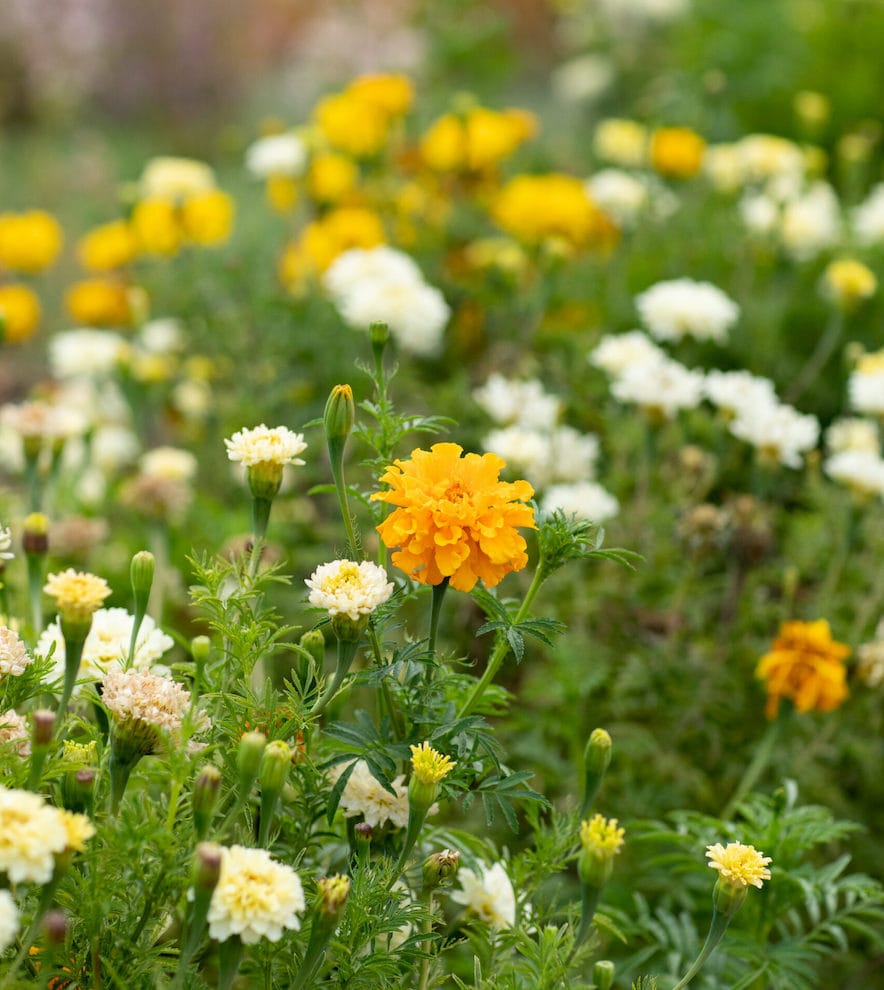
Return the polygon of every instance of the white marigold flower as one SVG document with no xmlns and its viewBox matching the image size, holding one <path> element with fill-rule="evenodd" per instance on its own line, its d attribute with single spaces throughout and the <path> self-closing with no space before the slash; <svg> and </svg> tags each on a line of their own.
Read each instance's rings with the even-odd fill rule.
<svg viewBox="0 0 884 990">
<path fill-rule="evenodd" d="M 10 527 L 0 527 L 0 560 L 11 560 L 16 556 L 12 550 L 12 533 Z"/>
<path fill-rule="evenodd" d="M 179 352 L 185 347 L 181 322 L 173 317 L 165 317 L 151 320 L 144 323 L 138 336 L 139 345 L 144 352 L 151 355 L 167 355 Z"/>
<path fill-rule="evenodd" d="M 851 407 L 859 412 L 870 415 L 884 416 L 884 350 L 878 353 L 863 357 L 848 379 L 848 392 Z"/>
<path fill-rule="evenodd" d="M 301 881 L 297 873 L 286 865 L 273 860 L 267 850 L 234 845 L 223 849 L 219 881 L 212 895 L 208 913 L 209 936 L 218 941 L 224 941 L 233 936 L 238 936 L 244 944 L 255 944 L 263 937 L 274 943 L 282 937 L 284 929 L 297 931 L 300 927 L 299 915 L 306 907 Z"/>
<path fill-rule="evenodd" d="M 145 670 L 130 669 L 125 671 L 113 670 L 104 678 L 102 692 L 102 703 L 118 724 L 151 727 L 173 734 L 179 731 L 191 700 L 190 692 L 169 677 L 162 677 Z"/>
<path fill-rule="evenodd" d="M 102 679 L 112 670 L 122 671 L 127 664 L 134 617 L 125 608 L 101 608 L 93 614 L 91 627 L 84 644 L 79 675 L 81 681 L 94 682 Z M 139 629 L 132 665 L 136 669 L 152 668 L 152 673 L 165 675 L 168 671 L 154 666 L 174 645 L 173 639 L 161 630 L 150 616 L 145 616 Z M 42 633 L 34 651 L 45 658 L 54 644 L 53 658 L 55 666 L 49 676 L 50 680 L 63 678 L 65 669 L 65 642 L 58 622 L 53 622 Z"/>
<path fill-rule="evenodd" d="M 213 170 L 207 163 L 194 159 L 172 156 L 158 156 L 149 160 L 145 166 L 140 181 L 140 194 L 144 197 L 156 197 L 176 200 L 185 198 L 215 189 L 215 178 Z"/>
<path fill-rule="evenodd" d="M 792 468 L 801 468 L 803 455 L 816 446 L 819 436 L 819 423 L 815 416 L 802 414 L 790 406 L 783 404 L 760 404 L 743 409 L 729 424 L 729 429 L 732 434 L 755 447 L 761 459 L 769 463 L 779 463 Z"/>
<path fill-rule="evenodd" d="M 656 418 L 673 419 L 679 410 L 696 408 L 702 398 L 703 382 L 702 373 L 688 369 L 673 360 L 666 359 L 627 367 L 613 383 L 611 389 L 613 395 L 620 401 L 639 405 L 646 413 Z"/>
<path fill-rule="evenodd" d="M 721 290 L 708 282 L 698 282 L 686 277 L 657 283 L 636 297 L 636 305 L 642 321 L 653 336 L 660 340 L 678 341 L 687 336 L 702 340 L 724 341 L 728 331 L 737 321 L 740 311 L 736 303 Z"/>
<path fill-rule="evenodd" d="M 186 450 L 169 446 L 161 446 L 148 451 L 142 455 L 139 463 L 141 474 L 146 477 L 159 480 L 186 483 L 192 481 L 196 474 L 198 463 L 194 454 Z"/>
<path fill-rule="evenodd" d="M 605 335 L 589 355 L 589 362 L 611 376 L 619 375 L 633 365 L 654 363 L 666 359 L 666 354 L 643 331 L 635 330 L 626 333 L 615 335 Z"/>
<path fill-rule="evenodd" d="M 593 102 L 609 88 L 615 76 L 614 66 L 611 60 L 602 55 L 587 53 L 570 59 L 556 68 L 552 73 L 550 80 L 552 90 L 557 100 L 569 104 L 576 104 Z"/>
<path fill-rule="evenodd" d="M 303 175 L 307 167 L 308 152 L 304 141 L 293 132 L 270 135 L 258 139 L 247 148 L 245 159 L 246 168 L 255 178 L 264 179 L 275 177 L 284 177 L 295 178 Z"/>
<path fill-rule="evenodd" d="M 59 812 L 33 792 L 11 789 L 0 786 L 0 872 L 5 872 L 11 883 L 28 882 L 45 885 L 52 877 L 55 865 L 54 855 L 60 853 L 67 847 L 67 830 Z"/>
<path fill-rule="evenodd" d="M 0 409 L 0 424 L 14 431 L 23 440 L 49 440 L 68 439 L 84 432 L 88 426 L 87 418 L 77 409 L 71 406 L 57 406 L 38 400 L 25 402 L 18 404 L 7 404 Z"/>
<path fill-rule="evenodd" d="M 646 180 L 619 169 L 602 169 L 586 181 L 586 188 L 592 200 L 614 219 L 620 227 L 632 228 L 649 205 L 649 188 Z"/>
<path fill-rule="evenodd" d="M 309 601 L 311 605 L 326 609 L 331 617 L 344 615 L 356 622 L 361 616 L 368 615 L 390 598 L 394 588 L 383 568 L 370 561 L 357 562 L 346 559 L 339 559 L 319 566 L 305 583 L 310 590 Z"/>
<path fill-rule="evenodd" d="M 452 900 L 462 905 L 495 930 L 510 928 L 515 924 L 515 914 L 516 902 L 512 883 L 502 863 L 499 862 L 488 868 L 480 864 L 479 873 L 462 866 L 457 876 L 461 889 L 453 891 L 450 895 Z"/>
<path fill-rule="evenodd" d="M 854 209 L 851 216 L 853 231 L 858 242 L 863 245 L 869 246 L 881 243 L 884 239 L 884 183 L 876 184 L 864 201 Z"/>
<path fill-rule="evenodd" d="M 268 464 L 281 466 L 289 464 L 302 466 L 305 462 L 296 456 L 307 448 L 302 434 L 295 433 L 283 426 L 269 428 L 263 423 L 253 429 L 242 429 L 225 441 L 229 460 L 241 463 L 246 467 Z"/>
<path fill-rule="evenodd" d="M 620 510 L 618 500 L 600 485 L 592 481 L 582 481 L 571 484 L 553 485 L 547 490 L 540 503 L 540 510 L 543 515 L 550 515 L 559 509 L 568 516 L 572 516 L 595 523 L 600 523 L 616 516 Z"/>
<path fill-rule="evenodd" d="M 737 415 L 744 409 L 762 402 L 770 404 L 777 402 L 773 383 L 768 379 L 753 375 L 746 371 L 723 371 L 713 370 L 706 374 L 704 382 L 704 393 L 706 398 L 729 418 Z"/>
<path fill-rule="evenodd" d="M 548 468 L 545 476 L 548 482 L 578 482 L 593 479 L 595 472 L 595 467 L 599 454 L 599 440 L 595 434 L 585 434 L 568 425 L 563 425 L 555 428 L 548 436 Z"/>
<path fill-rule="evenodd" d="M 769 196 L 764 193 L 752 192 L 744 195 L 740 200 L 737 207 L 741 219 L 747 230 L 752 234 L 758 237 L 769 237 L 778 230 L 780 222 L 780 209 L 777 203 Z"/>
<path fill-rule="evenodd" d="M 8 744 L 16 744 L 12 747 L 20 758 L 27 758 L 30 754 L 30 733 L 26 719 L 11 709 L 4 714 L 0 714 L 0 747 L 4 747 Z"/>
<path fill-rule="evenodd" d="M 473 397 L 483 410 L 499 425 L 517 424 L 523 427 L 538 429 L 552 429 L 561 412 L 562 403 L 559 398 L 545 391 L 541 382 L 536 379 L 520 380 L 508 379 L 498 373 L 493 373 L 482 386 L 473 391 Z"/>
<path fill-rule="evenodd" d="M 417 285 L 424 283 L 422 272 L 416 263 L 408 254 L 385 245 L 367 249 L 356 248 L 344 252 L 337 257 L 322 277 L 322 284 L 338 306 L 357 287 L 366 283 L 390 280 L 396 282 L 411 281 Z"/>
<path fill-rule="evenodd" d="M 848 487 L 861 497 L 872 496 L 884 497 L 884 461 L 878 453 L 868 450 L 853 449 L 840 451 L 824 461 L 823 470 L 833 480 Z"/>
<path fill-rule="evenodd" d="M 834 421 L 827 429 L 825 435 L 826 447 L 832 455 L 845 451 L 869 451 L 876 454 L 880 453 L 881 449 L 877 424 L 869 419 L 845 417 Z"/>
<path fill-rule="evenodd" d="M 823 182 L 815 182 L 803 196 L 786 203 L 783 211 L 779 235 L 785 249 L 794 260 L 801 261 L 810 259 L 837 243 L 840 235 L 840 208 L 837 196 L 832 187 Z"/>
<path fill-rule="evenodd" d="M 404 775 L 397 776 L 391 783 L 394 793 L 387 790 L 372 774 L 366 762 L 358 760 L 342 792 L 340 806 L 345 816 L 349 818 L 361 815 L 366 823 L 374 828 L 382 828 L 388 823 L 397 828 L 404 828 L 408 825 L 409 812 L 408 791 Z M 335 783 L 345 768 L 340 765 L 330 770 L 329 777 Z"/>
<path fill-rule="evenodd" d="M 0 895 L 0 953 L 4 952 L 16 940 L 20 927 L 20 917 L 18 909 L 12 896 L 8 890 L 1 890 Z"/>
<path fill-rule="evenodd" d="M 482 444 L 484 449 L 500 456 L 512 471 L 535 478 L 542 477 L 549 462 L 549 435 L 544 431 L 525 427 L 521 425 L 513 425 L 505 428 L 491 431 L 483 438 Z"/>
<path fill-rule="evenodd" d="M 6 626 L 0 626 L 0 676 L 20 676 L 32 661 L 32 657 L 28 653 L 24 643 L 16 631 Z"/>
<path fill-rule="evenodd" d="M 111 375 L 129 353 L 129 344 L 120 334 L 110 331 L 86 328 L 78 328 L 56 334 L 49 342 L 49 361 L 53 376 L 59 379 L 82 378 L 99 378 Z"/>
</svg>

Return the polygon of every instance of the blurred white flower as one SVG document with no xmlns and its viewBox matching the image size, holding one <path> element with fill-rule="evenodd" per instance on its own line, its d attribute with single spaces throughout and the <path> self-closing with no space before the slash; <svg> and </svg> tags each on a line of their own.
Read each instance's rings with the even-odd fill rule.
<svg viewBox="0 0 884 990">
<path fill-rule="evenodd" d="M 129 344 L 120 334 L 105 330 L 83 328 L 70 330 L 55 334 L 49 341 L 49 362 L 53 376 L 59 379 L 82 377 L 95 378 L 111 375 L 129 353 Z"/>
<path fill-rule="evenodd" d="M 461 889 L 452 891 L 450 895 L 452 900 L 464 906 L 482 921 L 497 931 L 513 927 L 515 920 L 516 901 L 512 883 L 503 864 L 499 862 L 489 867 L 480 864 L 478 872 L 462 866 L 457 875 Z"/>
<path fill-rule="evenodd" d="M 666 360 L 667 355 L 640 329 L 617 335 L 605 335 L 589 355 L 589 362 L 612 376 L 619 375 L 632 365 L 647 364 Z"/>
<path fill-rule="evenodd" d="M 852 211 L 851 220 L 853 231 L 857 240 L 860 244 L 870 246 L 884 241 L 884 183 L 878 183 L 872 189 L 867 197 Z"/>
<path fill-rule="evenodd" d="M 629 228 L 635 225 L 640 215 L 648 207 L 649 191 L 646 181 L 628 172 L 618 169 L 609 168 L 598 171 L 586 181 L 586 188 L 592 200 L 614 219 L 619 226 Z"/>
<path fill-rule="evenodd" d="M 802 414 L 790 406 L 784 404 L 759 402 L 742 409 L 729 425 L 729 429 L 732 434 L 755 447 L 763 461 L 782 464 L 797 469 L 802 466 L 802 456 L 815 447 L 819 437 L 819 423 L 815 416 Z"/>
<path fill-rule="evenodd" d="M 262 137 L 251 144 L 246 151 L 246 168 L 254 176 L 261 179 L 276 177 L 287 177 L 294 178 L 302 176 L 306 169 L 308 154 L 307 148 L 303 140 L 291 132 Z"/>
<path fill-rule="evenodd" d="M 195 455 L 186 450 L 168 446 L 161 446 L 146 452 L 140 459 L 140 468 L 143 475 L 168 481 L 189 482 L 195 477 L 198 464 Z"/>
<path fill-rule="evenodd" d="M 473 397 L 485 412 L 499 425 L 515 424 L 536 429 L 551 429 L 560 415 L 562 404 L 558 397 L 545 391 L 540 381 L 536 379 L 520 380 L 508 379 L 496 372 L 491 374 L 484 384 L 473 391 Z"/>
<path fill-rule="evenodd" d="M 813 184 L 805 194 L 785 204 L 781 218 L 780 237 L 787 253 L 797 261 L 809 260 L 838 242 L 841 223 L 839 202 L 832 187 L 821 181 Z"/>
<path fill-rule="evenodd" d="M 678 341 L 688 336 L 701 340 L 724 341 L 728 331 L 738 319 L 740 311 L 736 303 L 721 290 L 709 282 L 699 282 L 686 278 L 681 278 L 657 283 L 636 297 L 636 305 L 642 321 L 653 336 L 660 340 Z"/>
<path fill-rule="evenodd" d="M 553 70 L 550 79 L 552 91 L 556 99 L 563 103 L 572 104 L 590 103 L 596 100 L 609 88 L 615 77 L 614 67 L 610 59 L 602 55 L 592 53 L 588 53 L 571 58 Z"/>
<path fill-rule="evenodd" d="M 704 394 L 719 410 L 729 417 L 737 415 L 745 408 L 760 403 L 776 403 L 776 395 L 773 383 L 768 379 L 753 375 L 746 371 L 723 371 L 713 370 L 706 374 L 704 382 Z"/>
<path fill-rule="evenodd" d="M 639 405 L 649 415 L 671 420 L 682 409 L 696 408 L 702 398 L 703 384 L 703 373 L 688 369 L 669 358 L 656 361 L 635 364 L 625 368 L 611 386 L 612 394 L 620 401 Z"/>
<path fill-rule="evenodd" d="M 847 417 L 833 421 L 826 431 L 825 438 L 827 449 L 833 454 L 851 450 L 870 451 L 878 455 L 881 449 L 880 444 L 878 425 L 871 420 Z"/>
<path fill-rule="evenodd" d="M 597 523 L 601 523 L 616 516 L 620 510 L 618 500 L 600 485 L 592 481 L 582 481 L 571 484 L 554 485 L 547 489 L 540 503 L 540 510 L 543 515 L 549 515 L 559 509 L 567 515 Z"/>
<path fill-rule="evenodd" d="M 177 319 L 169 317 L 150 320 L 143 325 L 138 336 L 139 345 L 146 353 L 154 355 L 164 355 L 177 352 L 183 349 L 184 342 L 181 324 Z"/>
<path fill-rule="evenodd" d="M 884 497 L 884 461 L 879 454 L 871 450 L 851 449 L 838 452 L 825 460 L 823 464 L 823 471 L 835 481 L 849 488 L 859 495 Z"/>
<path fill-rule="evenodd" d="M 8 890 L 1 890 L 0 895 L 0 953 L 4 952 L 16 940 L 20 927 L 20 917 L 18 909 L 12 896 Z"/>
</svg>

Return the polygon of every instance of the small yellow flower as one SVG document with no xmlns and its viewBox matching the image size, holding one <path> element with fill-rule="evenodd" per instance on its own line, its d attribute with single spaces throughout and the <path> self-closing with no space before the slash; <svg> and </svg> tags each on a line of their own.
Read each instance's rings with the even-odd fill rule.
<svg viewBox="0 0 884 990">
<path fill-rule="evenodd" d="M 232 228 L 235 209 L 233 200 L 229 195 L 219 190 L 209 190 L 187 198 L 183 204 L 181 214 L 183 229 L 189 241 L 195 244 L 206 247 L 217 246 L 226 242 L 229 238 Z"/>
<path fill-rule="evenodd" d="M 139 202 L 133 210 L 131 218 L 132 227 L 140 249 L 149 254 L 168 256 L 174 256 L 180 247 L 183 235 L 176 206 L 172 200 L 156 197 L 150 197 Z"/>
<path fill-rule="evenodd" d="M 590 819 L 582 822 L 580 830 L 580 838 L 582 846 L 597 858 L 611 859 L 619 853 L 624 843 L 625 831 L 622 827 L 618 827 L 618 819 L 606 819 L 600 814 L 596 814 Z"/>
<path fill-rule="evenodd" d="M 658 129 L 652 133 L 649 151 L 651 165 L 661 175 L 672 178 L 690 178 L 698 174 L 702 167 L 706 145 L 705 140 L 691 129 L 683 127 L 668 127 Z"/>
<path fill-rule="evenodd" d="M 97 744 L 94 740 L 87 743 L 80 743 L 66 739 L 63 744 L 63 759 L 68 762 L 76 764 L 81 768 L 89 767 L 95 764 L 97 760 Z"/>
<path fill-rule="evenodd" d="M 111 326 L 126 326 L 132 321 L 132 308 L 129 288 L 123 283 L 110 279 L 95 278 L 80 281 L 70 286 L 65 295 L 65 306 L 70 316 L 77 322 L 86 326 L 100 327 Z"/>
<path fill-rule="evenodd" d="M 0 325 L 2 325 L 2 341 L 15 344 L 22 343 L 32 337 L 39 324 L 42 311 L 39 300 L 35 293 L 27 286 L 16 284 L 0 285 Z"/>
<path fill-rule="evenodd" d="M 72 567 L 65 571 L 49 575 L 43 591 L 55 600 L 58 611 L 74 620 L 82 621 L 90 617 L 103 603 L 106 598 L 111 594 L 111 590 L 104 579 L 88 572 L 77 572 Z"/>
<path fill-rule="evenodd" d="M 412 760 L 412 767 L 414 776 L 421 784 L 438 784 L 457 764 L 447 756 L 433 749 L 426 740 L 421 746 L 411 746 Z"/>
<path fill-rule="evenodd" d="M 43 271 L 53 263 L 61 249 L 63 238 L 62 228 L 54 217 L 45 211 L 34 210 L 20 213 L 0 213 L 0 266 L 15 271 L 33 274 Z"/>
<path fill-rule="evenodd" d="M 85 843 L 95 835 L 95 827 L 86 815 L 72 812 L 61 808 L 59 812 L 67 836 L 66 849 L 75 852 L 82 852 L 85 848 Z"/>
<path fill-rule="evenodd" d="M 359 178 L 359 169 L 352 159 L 344 155 L 332 152 L 315 154 L 306 177 L 307 189 L 311 198 L 321 203 L 331 203 L 338 202 L 355 188 Z"/>
<path fill-rule="evenodd" d="M 822 283 L 824 293 L 843 309 L 852 309 L 859 303 L 873 296 L 876 292 L 878 283 L 875 274 L 865 265 L 851 257 L 832 261 L 823 272 Z"/>
<path fill-rule="evenodd" d="M 265 193 L 267 201 L 276 212 L 286 214 L 292 211 L 298 199 L 298 188 L 296 180 L 286 175 L 271 175 L 266 178 Z"/>
<path fill-rule="evenodd" d="M 83 268 L 91 272 L 107 272 L 127 266 L 134 260 L 138 252 L 138 242 L 128 222 L 124 220 L 117 220 L 94 228 L 83 236 L 77 244 L 77 256 Z"/>
<path fill-rule="evenodd" d="M 706 857 L 710 860 L 708 865 L 718 871 L 721 880 L 732 887 L 745 888 L 752 885 L 760 889 L 764 880 L 769 880 L 771 875 L 767 865 L 771 862 L 771 858 L 765 856 L 750 845 L 744 845 L 738 842 L 731 842 L 725 848 L 719 843 L 707 847 Z"/>
</svg>

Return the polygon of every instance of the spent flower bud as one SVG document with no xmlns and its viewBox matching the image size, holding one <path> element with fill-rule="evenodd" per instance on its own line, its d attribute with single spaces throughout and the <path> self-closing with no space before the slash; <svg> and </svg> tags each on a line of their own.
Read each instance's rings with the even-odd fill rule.
<svg viewBox="0 0 884 990">
<path fill-rule="evenodd" d="M 57 717 L 53 711 L 45 709 L 37 709 L 31 714 L 32 724 L 32 738 L 31 740 L 32 748 L 45 747 L 51 742 Z"/>
<path fill-rule="evenodd" d="M 423 894 L 428 894 L 449 881 L 455 876 L 459 868 L 460 860 L 460 851 L 446 849 L 440 852 L 431 855 L 424 861 L 422 869 L 423 883 Z"/>
<path fill-rule="evenodd" d="M 67 916 L 61 909 L 50 909 L 43 917 L 41 923 L 47 941 L 50 946 L 54 947 L 63 946 L 66 940 L 68 927 Z"/>
<path fill-rule="evenodd" d="M 317 887 L 319 898 L 317 906 L 320 915 L 325 922 L 336 926 L 343 914 L 350 890 L 350 878 L 341 874 L 322 878 L 317 881 Z"/>
<path fill-rule="evenodd" d="M 220 876 L 223 852 L 221 845 L 211 842 L 199 842 L 196 847 L 193 878 L 195 887 L 199 890 L 206 891 L 213 891 L 217 885 Z"/>
</svg>

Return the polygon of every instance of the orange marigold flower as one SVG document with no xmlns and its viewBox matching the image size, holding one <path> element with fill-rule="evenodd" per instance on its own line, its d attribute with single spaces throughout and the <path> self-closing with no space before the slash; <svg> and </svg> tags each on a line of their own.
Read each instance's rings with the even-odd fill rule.
<svg viewBox="0 0 884 990">
<path fill-rule="evenodd" d="M 760 659 L 756 672 L 757 676 L 766 682 L 768 697 L 766 712 L 767 718 L 773 718 L 777 713 L 781 698 L 790 698 L 798 711 L 830 711 L 838 707 L 848 695 L 844 662 L 850 652 L 848 645 L 832 640 L 829 623 L 823 619 L 809 622 L 794 621 L 783 623 L 770 651 Z"/>
<path fill-rule="evenodd" d="M 523 480 L 512 483 L 499 481 L 499 472 L 506 464 L 496 453 L 462 455 L 464 450 L 455 443 L 438 443 L 428 451 L 415 449 L 407 461 L 396 460 L 379 479 L 391 489 L 373 494 L 370 499 L 388 502 L 397 507 L 377 529 L 388 548 L 398 548 L 391 561 L 419 582 L 436 586 L 448 578 L 452 587 L 469 592 L 480 577 L 488 588 L 496 585 L 510 572 L 521 570 L 527 565 L 526 543 L 515 527 L 535 528 L 533 508 L 525 503 L 535 494 L 531 485 Z"/>
</svg>

